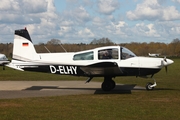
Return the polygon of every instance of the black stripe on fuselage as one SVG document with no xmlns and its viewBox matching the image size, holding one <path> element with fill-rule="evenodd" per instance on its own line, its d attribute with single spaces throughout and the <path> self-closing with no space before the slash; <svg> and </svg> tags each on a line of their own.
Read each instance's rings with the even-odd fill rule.
<svg viewBox="0 0 180 120">
<path fill-rule="evenodd" d="M 161 70 L 160 68 L 155 69 L 157 68 L 139 68 L 125 67 L 120 67 L 121 71 L 122 71 L 124 76 L 143 76 L 155 74 Z"/>
<path fill-rule="evenodd" d="M 62 75 L 67 75 L 84 76 L 89 76 L 100 77 L 107 76 L 106 74 L 88 74 L 84 72 L 84 71 L 80 68 L 84 66 L 79 66 L 63 65 L 34 65 L 28 66 L 30 65 L 26 66 L 28 65 L 21 67 L 23 70 L 28 71 L 40 72 L 49 73 L 57 74 Z M 112 71 L 112 74 L 108 74 L 108 76 L 141 76 L 151 75 L 156 73 L 160 71 L 162 69 L 148 68 L 137 68 L 123 67 L 118 68 L 122 71 L 120 74 L 114 73 L 114 75 Z"/>
<path fill-rule="evenodd" d="M 35 65 L 27 65 L 20 68 L 26 71 L 30 71 L 39 72 L 49 73 L 63 75 L 72 75 L 81 76 L 85 76 L 83 71 L 81 70 L 79 66 L 63 65 L 37 65 L 39 66 Z"/>
</svg>

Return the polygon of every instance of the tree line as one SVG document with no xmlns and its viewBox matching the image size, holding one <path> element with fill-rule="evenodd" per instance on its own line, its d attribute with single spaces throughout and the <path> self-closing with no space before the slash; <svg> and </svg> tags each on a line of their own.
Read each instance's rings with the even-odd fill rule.
<svg viewBox="0 0 180 120">
<path fill-rule="evenodd" d="M 98 47 L 106 46 L 117 45 L 123 46 L 129 49 L 139 56 L 148 56 L 148 53 L 156 53 L 162 55 L 160 56 L 175 57 L 180 57 L 180 41 L 178 38 L 174 39 L 171 43 L 165 44 L 167 43 L 153 42 L 148 43 L 144 42 L 140 43 L 139 42 L 123 43 L 119 44 L 113 43 L 110 39 L 106 38 L 102 38 L 100 39 L 96 39 L 92 40 L 89 44 L 82 43 L 74 44 L 70 44 L 68 43 L 62 44 L 60 40 L 56 39 L 52 39 L 46 43 L 40 43 L 35 45 L 35 50 L 36 48 L 37 53 L 58 52 L 74 52 L 86 50 L 91 49 Z M 11 58 L 12 56 L 13 44 L 11 43 L 3 44 L 5 43 L 0 43 L 0 53 L 2 53 L 6 55 L 7 57 Z"/>
</svg>

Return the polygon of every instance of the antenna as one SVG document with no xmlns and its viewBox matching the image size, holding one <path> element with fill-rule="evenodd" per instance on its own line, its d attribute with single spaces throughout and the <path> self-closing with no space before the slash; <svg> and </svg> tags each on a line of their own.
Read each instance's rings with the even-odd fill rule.
<svg viewBox="0 0 180 120">
<path fill-rule="evenodd" d="M 66 53 L 67 51 L 66 50 L 62 45 L 61 41 L 59 39 L 60 44 L 59 44 Z"/>
<path fill-rule="evenodd" d="M 46 50 L 50 53 L 51 53 L 49 49 L 48 51 L 48 48 L 45 46 L 44 46 Z"/>
</svg>

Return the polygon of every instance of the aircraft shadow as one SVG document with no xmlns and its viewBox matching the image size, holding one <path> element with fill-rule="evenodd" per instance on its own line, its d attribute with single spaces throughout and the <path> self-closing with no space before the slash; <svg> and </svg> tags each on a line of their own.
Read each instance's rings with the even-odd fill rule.
<svg viewBox="0 0 180 120">
<path fill-rule="evenodd" d="M 101 89 L 96 90 L 94 94 L 131 94 L 132 92 L 132 90 L 144 90 L 144 88 L 142 87 L 136 87 L 136 84 L 129 84 L 127 85 L 116 85 L 115 89 L 111 90 L 113 91 L 107 91 L 109 92 L 104 91 Z"/>
<path fill-rule="evenodd" d="M 136 84 L 131 84 L 129 85 L 116 85 L 115 89 L 111 90 L 113 91 L 107 91 L 109 92 L 104 91 L 100 88 L 76 88 L 74 87 L 62 88 L 58 86 L 32 86 L 28 88 L 24 89 L 25 90 L 35 90 L 39 91 L 44 89 L 59 90 L 57 89 L 62 90 L 84 90 L 88 91 L 87 90 L 91 91 L 95 91 L 94 94 L 131 94 L 132 92 L 132 90 L 145 90 L 145 88 L 141 87 L 136 87 Z"/>
<path fill-rule="evenodd" d="M 39 90 L 39 91 L 43 89 L 59 89 L 59 87 L 57 86 L 32 86 L 23 90 Z"/>
</svg>

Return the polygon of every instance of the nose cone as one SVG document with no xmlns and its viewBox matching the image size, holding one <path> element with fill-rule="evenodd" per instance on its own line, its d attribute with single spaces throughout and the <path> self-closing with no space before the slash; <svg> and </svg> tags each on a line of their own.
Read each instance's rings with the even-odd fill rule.
<svg viewBox="0 0 180 120">
<path fill-rule="evenodd" d="M 163 64 L 164 62 L 164 66 L 167 66 L 173 63 L 174 63 L 174 61 L 169 59 L 164 59 Z"/>
</svg>

